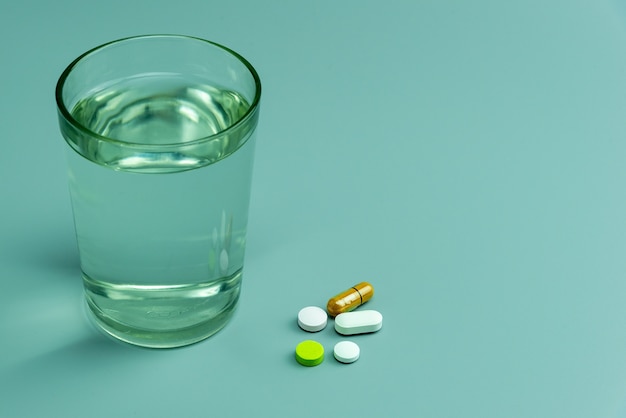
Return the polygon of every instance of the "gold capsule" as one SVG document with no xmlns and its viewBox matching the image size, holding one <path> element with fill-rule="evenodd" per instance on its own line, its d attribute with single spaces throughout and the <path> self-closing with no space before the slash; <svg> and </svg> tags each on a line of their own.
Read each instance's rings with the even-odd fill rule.
<svg viewBox="0 0 626 418">
<path fill-rule="evenodd" d="M 373 296 L 374 292 L 373 286 L 366 282 L 362 282 L 335 296 L 328 301 L 327 307 L 327 311 L 330 316 L 334 317 L 342 313 L 351 311 L 369 300 Z"/>
</svg>

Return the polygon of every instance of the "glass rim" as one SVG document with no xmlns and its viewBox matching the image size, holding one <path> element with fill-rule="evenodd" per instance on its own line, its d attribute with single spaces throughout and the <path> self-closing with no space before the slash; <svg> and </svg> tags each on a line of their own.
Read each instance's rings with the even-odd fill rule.
<svg viewBox="0 0 626 418">
<path fill-rule="evenodd" d="M 64 70 L 58 80 L 55 89 L 55 97 L 58 110 L 65 120 L 80 131 L 95 139 L 125 147 L 140 147 L 146 149 L 158 149 L 193 145 L 211 141 L 222 136 L 227 135 L 245 123 L 256 113 L 260 102 L 261 92 L 261 83 L 259 75 L 250 62 L 237 52 L 223 45 L 200 37 L 176 34 L 148 34 L 146 35 L 138 35 L 121 38 L 101 44 L 86 51 L 73 60 Z M 165 38 L 198 41 L 223 50 L 237 59 L 248 69 L 255 83 L 255 92 L 254 97 L 247 111 L 234 123 L 223 130 L 207 136 L 203 136 L 183 143 L 178 142 L 154 144 L 149 144 L 138 142 L 121 140 L 102 135 L 88 128 L 73 117 L 64 102 L 62 93 L 67 79 L 74 68 L 84 59 L 96 52 L 119 43 L 155 38 Z"/>
</svg>

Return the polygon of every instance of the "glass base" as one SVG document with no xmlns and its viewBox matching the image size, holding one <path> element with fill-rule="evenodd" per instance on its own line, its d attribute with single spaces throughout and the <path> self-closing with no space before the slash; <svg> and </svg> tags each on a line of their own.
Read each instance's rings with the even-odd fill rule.
<svg viewBox="0 0 626 418">
<path fill-rule="evenodd" d="M 148 286 L 124 285 L 101 282 L 83 274 L 86 300 L 89 313 L 96 325 L 108 334 L 119 340 L 135 345 L 152 348 L 172 348 L 192 344 L 205 339 L 216 333 L 225 326 L 234 313 L 239 298 L 241 281 L 241 269 L 231 276 L 207 283 L 180 286 Z"/>
</svg>

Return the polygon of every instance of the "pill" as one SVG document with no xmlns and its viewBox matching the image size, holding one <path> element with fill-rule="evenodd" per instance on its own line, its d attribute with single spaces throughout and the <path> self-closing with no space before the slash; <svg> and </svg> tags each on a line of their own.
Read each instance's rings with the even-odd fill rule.
<svg viewBox="0 0 626 418">
<path fill-rule="evenodd" d="M 383 320 L 382 316 L 378 311 L 372 310 L 364 310 L 362 311 L 348 312 L 340 314 L 335 318 L 335 329 L 339 334 L 346 335 L 351 335 L 375 332 L 381 329 Z"/>
<path fill-rule="evenodd" d="M 356 343 L 349 341 L 341 341 L 334 346 L 334 356 L 336 360 L 342 363 L 352 363 L 356 361 L 359 357 L 360 353 L 360 348 Z"/>
<path fill-rule="evenodd" d="M 314 306 L 310 306 L 304 308 L 299 311 L 298 316 L 298 325 L 304 330 L 310 332 L 316 332 L 324 329 L 327 324 L 327 315 L 325 311 L 321 308 Z"/>
<path fill-rule="evenodd" d="M 330 316 L 333 317 L 345 312 L 351 311 L 369 300 L 373 296 L 374 292 L 373 286 L 366 282 L 362 282 L 335 296 L 328 301 L 327 307 L 327 311 Z"/>
<path fill-rule="evenodd" d="M 306 340 L 299 343 L 296 347 L 296 358 L 297 362 L 305 366 L 313 367 L 323 362 L 324 355 L 324 351 L 323 346 L 319 343 L 315 341 L 310 340 Z"/>
</svg>

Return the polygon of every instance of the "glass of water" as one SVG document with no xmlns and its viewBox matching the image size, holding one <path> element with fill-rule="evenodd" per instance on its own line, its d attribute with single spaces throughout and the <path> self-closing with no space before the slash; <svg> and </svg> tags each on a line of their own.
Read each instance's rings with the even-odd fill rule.
<svg viewBox="0 0 626 418">
<path fill-rule="evenodd" d="M 232 315 L 238 301 L 242 277 L 252 169 L 261 87 L 259 76 L 250 63 L 232 50 L 202 39 L 173 35 L 150 35 L 123 39 L 102 45 L 83 54 L 68 66 L 59 79 L 56 90 L 60 129 L 66 143 L 69 184 L 84 287 L 89 312 L 101 328 L 118 339 L 141 346 L 162 348 L 186 345 L 205 339 L 221 329 Z"/>
</svg>

